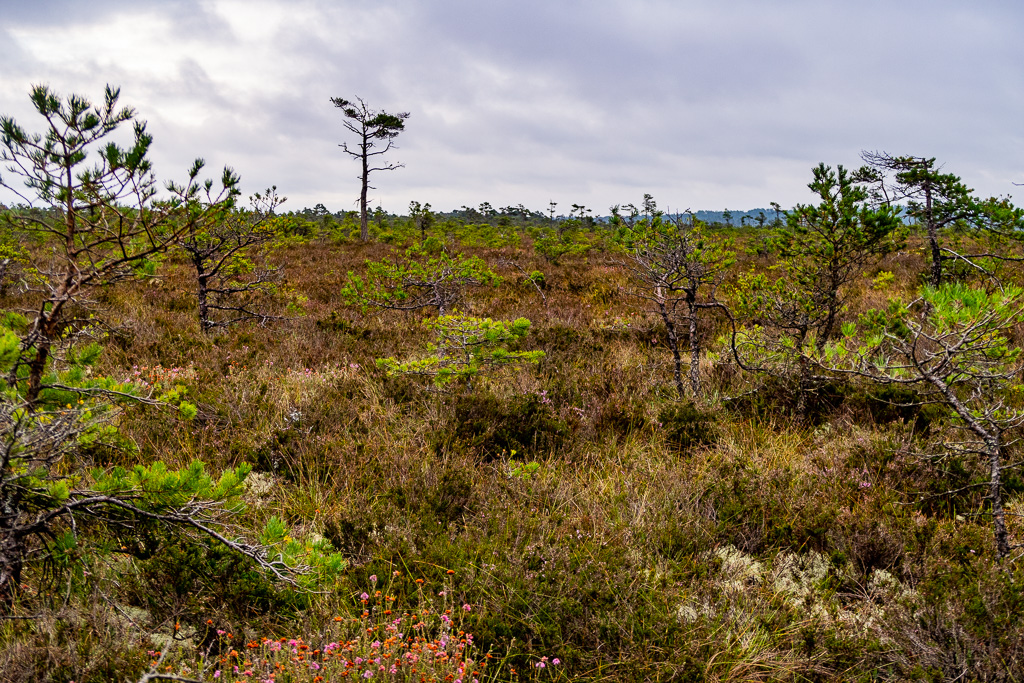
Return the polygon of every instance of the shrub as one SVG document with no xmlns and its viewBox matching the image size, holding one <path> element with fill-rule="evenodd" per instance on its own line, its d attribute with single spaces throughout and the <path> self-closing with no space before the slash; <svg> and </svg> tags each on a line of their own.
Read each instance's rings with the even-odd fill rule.
<svg viewBox="0 0 1024 683">
<path fill-rule="evenodd" d="M 518 396 L 507 402 L 487 393 L 476 396 L 460 396 L 454 402 L 452 415 L 447 426 L 434 434 L 433 445 L 440 451 L 471 452 L 486 461 L 514 451 L 537 456 L 546 455 L 560 449 L 568 437 L 568 426 L 554 414 L 549 404 L 536 395 Z"/>
<path fill-rule="evenodd" d="M 668 405 L 659 412 L 658 420 L 665 433 L 666 445 L 678 451 L 687 451 L 700 446 L 713 445 L 717 439 L 717 431 L 715 427 L 715 419 L 711 414 L 703 412 L 692 403 L 688 403 Z"/>
</svg>

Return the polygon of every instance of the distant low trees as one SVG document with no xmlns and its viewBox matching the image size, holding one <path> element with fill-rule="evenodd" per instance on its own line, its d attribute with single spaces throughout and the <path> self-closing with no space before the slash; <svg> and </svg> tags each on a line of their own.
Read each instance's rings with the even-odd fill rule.
<svg viewBox="0 0 1024 683">
<path fill-rule="evenodd" d="M 411 201 L 409 207 L 409 215 L 414 224 L 418 229 L 420 233 L 420 241 L 423 242 L 427 239 L 427 231 L 432 228 L 435 220 L 435 216 L 429 203 L 422 204 L 417 201 Z"/>
<path fill-rule="evenodd" d="M 370 174 L 377 171 L 392 170 L 403 167 L 401 163 L 381 161 L 379 166 L 372 165 L 373 159 L 385 154 L 393 148 L 395 138 L 404 130 L 405 120 L 411 115 L 407 112 L 393 114 L 380 110 L 371 110 L 363 99 L 356 97 L 354 102 L 340 97 L 335 97 L 330 100 L 345 116 L 344 127 L 357 136 L 357 141 L 353 149 L 347 142 L 340 143 L 343 151 L 359 161 L 361 165 L 360 180 L 361 185 L 359 202 L 360 210 L 360 237 L 364 242 L 369 238 L 368 227 L 367 198 Z"/>
</svg>

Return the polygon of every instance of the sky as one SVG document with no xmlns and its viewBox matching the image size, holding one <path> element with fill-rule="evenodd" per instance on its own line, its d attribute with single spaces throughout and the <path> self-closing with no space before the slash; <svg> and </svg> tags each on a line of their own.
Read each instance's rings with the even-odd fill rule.
<svg viewBox="0 0 1024 683">
<path fill-rule="evenodd" d="M 292 211 L 322 203 L 331 211 L 357 209 L 359 167 L 338 145 L 352 139 L 330 97 L 363 98 L 372 109 L 411 114 L 388 159 L 405 167 L 372 175 L 371 205 L 402 213 L 414 199 L 444 211 L 487 201 L 496 207 L 519 204 L 544 212 L 553 200 L 561 214 L 575 202 L 604 215 L 613 204 L 637 203 L 649 192 L 668 210 L 740 210 L 813 201 L 806 186 L 817 163 L 857 167 L 862 149 L 932 157 L 983 196 L 1010 195 L 1024 179 L 1024 4 L 1016 0 L 858 0 L 673 0 L 287 0 L 0 0 L 0 111 L 33 132 L 43 128 L 27 97 L 34 83 L 101 101 L 105 83 L 121 87 L 121 103 L 134 107 L 155 138 L 151 154 L 159 181 L 181 181 L 194 158 L 203 157 L 212 178 L 227 164 L 239 172 L 246 195 L 275 184 Z"/>
</svg>

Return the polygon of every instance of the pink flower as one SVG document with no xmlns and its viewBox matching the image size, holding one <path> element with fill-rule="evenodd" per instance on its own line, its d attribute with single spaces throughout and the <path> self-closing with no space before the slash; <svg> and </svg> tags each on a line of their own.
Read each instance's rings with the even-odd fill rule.
<svg viewBox="0 0 1024 683">
<path fill-rule="evenodd" d="M 470 604 L 464 604 L 462 607 L 464 611 L 469 612 L 470 612 L 472 608 Z"/>
<path fill-rule="evenodd" d="M 366 601 L 364 600 L 368 600 L 369 596 L 368 594 L 364 592 L 364 593 L 361 594 L 360 599 Z"/>
<path fill-rule="evenodd" d="M 376 583 L 378 579 L 379 578 L 375 575 L 371 575 L 369 578 L 371 582 L 372 583 Z"/>
<path fill-rule="evenodd" d="M 221 672 L 220 670 L 216 670 L 213 675 L 213 678 L 218 678 L 221 676 Z"/>
<path fill-rule="evenodd" d="M 560 660 L 561 659 L 555 658 L 552 660 L 552 664 L 554 665 L 558 665 L 561 663 Z"/>
</svg>

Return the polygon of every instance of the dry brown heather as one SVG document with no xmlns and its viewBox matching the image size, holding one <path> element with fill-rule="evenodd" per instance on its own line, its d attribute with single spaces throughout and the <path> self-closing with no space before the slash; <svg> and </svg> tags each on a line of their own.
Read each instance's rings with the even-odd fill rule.
<svg viewBox="0 0 1024 683">
<path fill-rule="evenodd" d="M 219 628 L 232 635 L 223 646 L 240 648 L 254 638 L 302 635 L 313 646 L 337 614 L 351 615 L 372 576 L 391 577 L 399 602 L 414 592 L 417 577 L 437 586 L 447 579 L 456 605 L 472 605 L 460 622 L 482 648 L 507 659 L 487 673 L 502 679 L 641 681 L 860 680 L 1019 680 L 1024 674 L 1024 586 L 1018 564 L 996 565 L 987 520 L 976 518 L 981 491 L 918 502 L 921 492 L 940 492 L 963 480 L 966 463 L 925 461 L 916 454 L 945 427 L 934 410 L 899 409 L 851 387 L 833 386 L 817 400 L 811 424 L 796 424 L 782 388 L 706 360 L 705 375 L 715 398 L 700 408 L 677 401 L 662 327 L 624 295 L 625 275 L 598 251 L 553 266 L 534 254 L 525 238 L 522 248 L 465 250 L 495 264 L 505 257 L 546 275 L 546 303 L 513 267 L 498 267 L 506 283 L 468 292 L 462 309 L 474 315 L 534 322 L 525 347 L 547 353 L 540 365 L 483 378 L 470 395 L 436 394 L 413 379 L 387 378 L 373 365 L 375 357 L 411 355 L 429 341 L 415 314 L 352 310 L 338 297 L 347 272 L 393 251 L 389 245 L 310 243 L 282 247 L 270 258 L 284 266 L 284 288 L 308 298 L 303 317 L 264 326 L 242 325 L 210 338 L 200 334 L 184 263 L 168 256 L 157 281 L 116 288 L 102 303 L 119 330 L 109 337 L 99 372 L 127 376 L 133 367 L 178 368 L 199 415 L 188 423 L 168 410 L 133 408 L 121 427 L 139 446 L 139 456 L 96 450 L 97 465 L 162 460 L 177 467 L 199 457 L 214 471 L 243 462 L 254 464 L 243 523 L 252 530 L 276 514 L 299 532 L 324 535 L 349 558 L 342 590 L 304 597 L 270 583 L 221 551 L 174 546 L 138 561 L 116 560 L 98 569 L 96 592 L 72 596 L 39 619 L 0 622 L 0 681 L 122 681 L 141 674 L 153 658 L 146 651 L 171 648 L 182 663 Z M 913 292 L 927 266 L 914 242 L 859 280 L 848 319 L 892 295 Z M 727 327 L 720 317 L 702 332 L 710 349 Z M 896 274 L 887 291 L 872 290 L 871 279 L 880 269 Z M 33 574 L 28 591 L 62 591 Z M 733 271 L 771 263 L 742 254 Z M 560 667 L 536 668 L 541 656 L 560 658 Z M 1024 486 L 1014 478 L 1007 485 L 1014 501 Z M 285 315 L 283 296 L 270 303 Z"/>
</svg>

